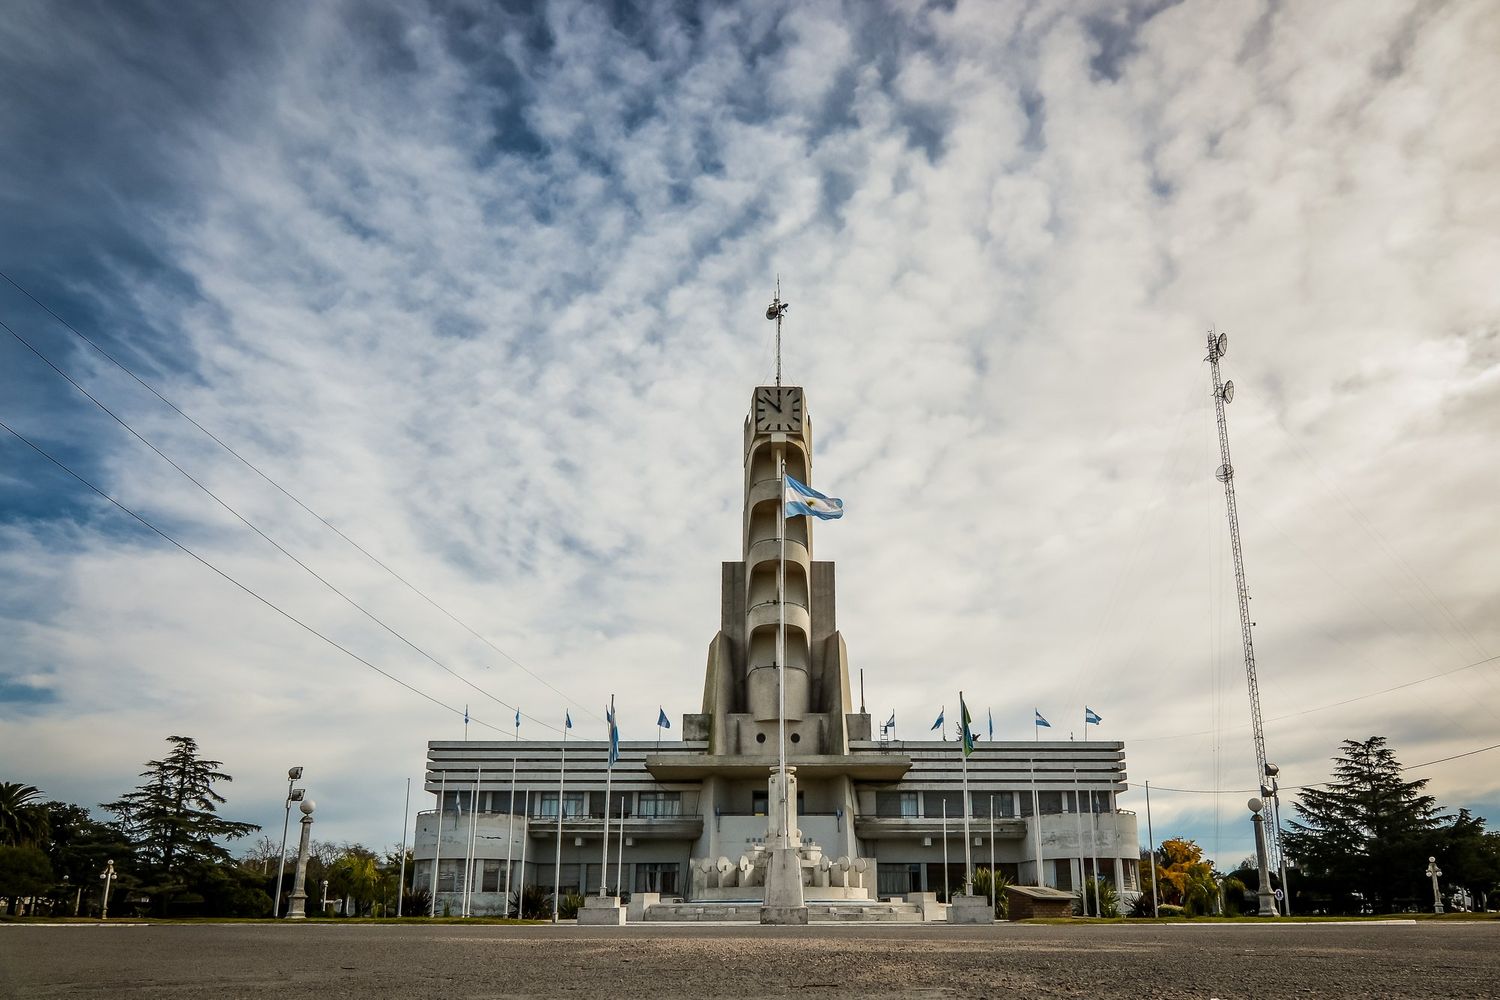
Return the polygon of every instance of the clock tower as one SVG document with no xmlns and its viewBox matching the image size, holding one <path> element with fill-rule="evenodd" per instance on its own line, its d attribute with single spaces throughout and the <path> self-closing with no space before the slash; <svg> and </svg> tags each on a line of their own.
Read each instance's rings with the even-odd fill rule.
<svg viewBox="0 0 1500 1000">
<path fill-rule="evenodd" d="M 789 760 L 810 755 L 846 755 L 849 739 L 869 739 L 869 718 L 852 705 L 846 648 L 836 625 L 834 564 L 813 560 L 813 517 L 786 519 L 781 539 L 781 463 L 787 475 L 812 486 L 813 425 L 801 386 L 767 385 L 754 388 L 744 425 L 742 559 L 721 564 L 721 627 L 709 647 L 701 721 L 713 755 L 774 756 L 778 745 L 779 672 L 777 632 L 785 617 L 786 710 Z M 778 600 L 778 568 L 784 572 L 782 599 Z"/>
</svg>

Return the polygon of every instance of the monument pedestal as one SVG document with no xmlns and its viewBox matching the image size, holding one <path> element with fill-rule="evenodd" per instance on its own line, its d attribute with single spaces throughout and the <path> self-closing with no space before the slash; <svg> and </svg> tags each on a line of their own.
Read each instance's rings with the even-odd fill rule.
<svg viewBox="0 0 1500 1000">
<path fill-rule="evenodd" d="M 578 911 L 577 922 L 580 926 L 623 926 L 626 922 L 626 910 L 620 905 L 618 896 L 604 896 L 589 895 L 585 897 L 584 904 Z"/>
<path fill-rule="evenodd" d="M 988 896 L 958 894 L 951 897 L 946 921 L 950 924 L 990 924 L 994 922 L 994 912 Z"/>
<path fill-rule="evenodd" d="M 808 913 L 803 890 L 800 853 L 797 849 L 784 844 L 772 849 L 765 884 L 764 901 L 759 919 L 762 924 L 805 925 L 808 921 Z"/>
</svg>

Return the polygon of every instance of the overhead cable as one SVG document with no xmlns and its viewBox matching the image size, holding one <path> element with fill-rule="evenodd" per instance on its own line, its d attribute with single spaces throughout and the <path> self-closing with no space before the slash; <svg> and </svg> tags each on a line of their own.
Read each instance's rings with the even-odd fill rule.
<svg viewBox="0 0 1500 1000">
<path fill-rule="evenodd" d="M 509 733 L 509 727 L 500 727 L 468 715 L 466 710 L 450 705 L 397 677 L 339 643 L 271 601 L 214 564 L 206 558 L 152 522 L 114 498 L 12 427 L 0 420 L 0 426 L 62 471 L 117 508 L 231 584 L 294 624 L 368 668 L 433 704 L 469 721 L 500 733 Z"/>
<path fill-rule="evenodd" d="M 563 692 L 468 624 L 310 507 L 260 468 L 166 397 L 98 343 L 80 331 L 5 272 L 0 270 L 0 276 L 65 328 L 130 377 L 168 407 L 292 502 L 446 617 L 533 679 L 574 706 L 603 721 L 597 712 Z"/>
<path fill-rule="evenodd" d="M 0 319 L 0 328 L 5 330 L 128 432 L 234 517 L 336 595 L 420 655 L 480 694 L 508 710 L 518 711 L 517 707 L 495 696 L 448 666 L 373 613 L 284 547 L 136 430 L 126 421 L 76 381 L 20 334 Z M 523 717 L 528 718 L 547 729 L 556 732 L 562 731 L 542 720 L 523 713 Z"/>
</svg>

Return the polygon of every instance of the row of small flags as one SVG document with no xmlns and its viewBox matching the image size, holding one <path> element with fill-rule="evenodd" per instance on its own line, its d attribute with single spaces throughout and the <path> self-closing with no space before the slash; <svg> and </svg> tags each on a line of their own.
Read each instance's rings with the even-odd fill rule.
<svg viewBox="0 0 1500 1000">
<path fill-rule="evenodd" d="M 978 737 L 968 729 L 973 722 L 961 697 L 962 731 L 973 739 Z M 1098 725 L 1102 723 L 1102 717 L 1090 707 L 1085 706 L 1084 719 L 1085 725 Z M 1040 713 L 1039 709 L 1034 709 L 1034 727 L 1038 729 L 1043 728 L 1051 728 L 1052 724 Z M 940 709 L 938 716 L 930 728 L 933 731 L 941 731 L 945 722 L 945 707 Z M 993 741 L 995 732 L 992 710 L 987 710 L 989 739 Z M 897 723 L 894 710 L 882 728 L 888 730 L 893 729 Z"/>
</svg>

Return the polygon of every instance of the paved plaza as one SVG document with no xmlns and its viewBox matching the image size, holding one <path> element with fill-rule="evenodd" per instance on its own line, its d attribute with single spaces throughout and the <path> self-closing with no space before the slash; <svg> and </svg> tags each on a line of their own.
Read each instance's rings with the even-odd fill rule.
<svg viewBox="0 0 1500 1000">
<path fill-rule="evenodd" d="M 1500 922 L 1336 925 L 1043 925 L 765 928 L 752 926 L 653 926 L 614 928 L 472 925 L 226 924 L 71 926 L 0 925 L 0 996 L 7 998 L 325 998 L 424 997 L 448 1000 L 545 997 L 915 997 L 919 998 L 1038 997 L 1494 997 L 1500 994 Z"/>
</svg>

